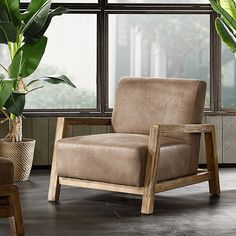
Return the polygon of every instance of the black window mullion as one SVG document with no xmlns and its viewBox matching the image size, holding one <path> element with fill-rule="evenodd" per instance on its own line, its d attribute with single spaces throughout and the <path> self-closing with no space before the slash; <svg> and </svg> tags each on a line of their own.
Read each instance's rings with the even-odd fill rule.
<svg viewBox="0 0 236 236">
<path fill-rule="evenodd" d="M 210 56 L 210 73 L 211 89 L 210 87 L 211 95 L 211 108 L 213 111 L 215 113 L 221 110 L 221 88 L 220 90 L 221 82 L 221 43 L 215 29 L 215 20 L 217 16 L 217 14 L 212 12 L 211 16 L 210 21 L 211 19 L 210 26 L 210 51 L 211 49 Z"/>
<path fill-rule="evenodd" d="M 66 109 L 62 112 L 71 116 L 76 115 L 92 115 L 103 116 L 110 115 L 111 111 L 108 104 L 109 96 L 109 79 L 108 70 L 109 66 L 108 55 L 108 18 L 109 14 L 151 14 L 210 14 L 210 59 L 210 87 L 211 85 L 210 94 L 211 99 L 210 106 L 210 110 L 216 112 L 220 110 L 220 76 L 221 70 L 220 52 L 221 54 L 220 45 L 220 41 L 214 29 L 214 20 L 216 15 L 212 10 L 209 4 L 184 4 L 142 3 L 109 3 L 109 0 L 98 0 L 98 3 L 53 3 L 51 8 L 55 8 L 59 6 L 64 6 L 69 8 L 69 14 L 83 14 L 92 13 L 97 14 L 97 109 Z M 49 114 L 47 115 L 59 114 L 56 110 L 36 110 L 25 112 L 31 114 Z M 26 9 L 29 3 L 22 3 L 21 5 L 22 9 Z"/>
<path fill-rule="evenodd" d="M 99 81 L 101 85 L 101 114 L 102 116 L 106 116 L 106 112 L 108 104 L 108 53 L 108 18 L 106 13 L 105 12 L 107 1 L 108 0 L 99 0 L 99 4 L 101 12 L 100 17 L 100 22 L 99 29 L 100 33 L 99 40 L 100 42 L 98 46 L 99 47 L 100 55 L 98 60 L 100 60 L 99 64 L 100 68 L 100 74 L 98 75 Z"/>
<path fill-rule="evenodd" d="M 101 45 L 102 37 L 101 26 L 102 22 L 102 18 L 101 13 L 97 15 L 97 80 L 96 78 L 97 84 L 97 108 L 99 112 L 102 112 L 102 91 L 101 74 L 102 74 L 101 69 L 102 68 L 101 64 L 102 52 L 101 47 L 98 46 Z"/>
</svg>

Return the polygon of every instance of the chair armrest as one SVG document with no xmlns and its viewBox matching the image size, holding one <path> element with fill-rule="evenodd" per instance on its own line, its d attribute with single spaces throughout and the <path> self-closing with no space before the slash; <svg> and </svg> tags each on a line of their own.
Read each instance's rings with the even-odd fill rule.
<svg viewBox="0 0 236 236">
<path fill-rule="evenodd" d="M 144 186 L 144 190 L 143 199 L 148 203 L 142 204 L 142 212 L 148 212 L 150 199 L 152 199 L 155 193 L 155 188 L 157 181 L 157 174 L 161 143 L 161 135 L 164 133 L 190 133 L 188 134 L 195 133 L 204 133 L 205 138 L 206 156 L 208 169 L 208 173 L 212 176 L 209 183 L 210 187 L 210 192 L 213 194 L 218 194 L 220 191 L 219 185 L 218 166 L 216 146 L 215 128 L 214 125 L 204 124 L 177 124 L 173 125 L 161 124 L 154 124 L 150 129 L 148 148 L 148 152 L 146 168 Z M 215 182 L 211 180 L 215 178 Z"/>
<path fill-rule="evenodd" d="M 164 124 L 162 125 L 156 124 L 154 125 L 152 125 L 157 127 L 160 133 L 203 133 L 201 132 L 206 133 L 213 132 L 214 128 L 214 125 L 208 124 L 170 124 L 172 125 Z"/>
<path fill-rule="evenodd" d="M 65 137 L 66 137 L 66 132 L 68 125 L 107 125 L 111 125 L 111 118 L 109 117 L 95 117 L 91 118 L 83 117 L 72 118 L 58 117 L 57 120 L 56 132 L 55 137 L 54 143 L 55 145 L 57 141 Z"/>
<path fill-rule="evenodd" d="M 76 117 L 78 118 L 65 118 L 66 125 L 97 125 L 95 126 L 100 125 L 111 125 L 111 117 L 78 117 L 80 118 Z"/>
</svg>

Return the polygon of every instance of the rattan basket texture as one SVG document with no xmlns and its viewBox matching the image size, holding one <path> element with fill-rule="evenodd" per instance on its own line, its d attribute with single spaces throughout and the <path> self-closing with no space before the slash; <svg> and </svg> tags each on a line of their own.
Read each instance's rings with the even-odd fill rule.
<svg viewBox="0 0 236 236">
<path fill-rule="evenodd" d="M 10 160 L 14 163 L 14 171 L 15 169 L 14 177 L 15 181 L 24 181 L 28 180 L 32 166 L 33 158 L 34 156 L 35 140 L 27 139 L 23 139 L 23 141 L 21 142 L 10 142 L 6 140 L 2 139 L 4 140 L 0 140 L 0 156 L 4 157 Z"/>
</svg>

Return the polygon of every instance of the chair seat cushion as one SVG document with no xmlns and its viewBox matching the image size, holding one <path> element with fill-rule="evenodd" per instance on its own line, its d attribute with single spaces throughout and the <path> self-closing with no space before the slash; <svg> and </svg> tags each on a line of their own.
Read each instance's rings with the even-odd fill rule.
<svg viewBox="0 0 236 236">
<path fill-rule="evenodd" d="M 0 185 L 6 185 L 13 184 L 14 180 L 14 166 L 12 162 L 13 161 L 8 160 L 5 158 L 0 157 Z"/>
<path fill-rule="evenodd" d="M 90 180 L 123 185 L 136 186 L 143 186 L 144 182 L 146 163 L 148 148 L 148 135 L 117 133 L 111 133 L 109 134 L 102 134 L 65 138 L 57 142 L 56 148 L 58 175 L 62 177 L 78 178 L 85 180 Z M 158 169 L 158 181 L 161 181 L 190 174 L 191 149 L 189 144 L 185 144 L 178 140 L 171 138 L 163 138 L 161 142 L 161 148 Z"/>
</svg>

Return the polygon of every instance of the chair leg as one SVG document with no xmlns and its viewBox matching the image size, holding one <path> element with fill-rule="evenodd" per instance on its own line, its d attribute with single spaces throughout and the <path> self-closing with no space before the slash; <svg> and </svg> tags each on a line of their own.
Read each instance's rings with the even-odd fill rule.
<svg viewBox="0 0 236 236">
<path fill-rule="evenodd" d="M 59 201 L 60 193 L 60 189 L 61 185 L 59 183 L 59 179 L 55 169 L 55 167 L 52 167 L 51 175 L 50 180 L 48 196 L 48 201 L 53 202 Z"/>
<path fill-rule="evenodd" d="M 16 231 L 15 221 L 14 216 L 10 217 L 8 219 L 10 227 L 11 233 L 12 236 L 17 236 Z"/>
<path fill-rule="evenodd" d="M 208 133 L 205 133 L 205 138 L 206 156 L 208 172 L 209 170 L 212 174 L 212 178 L 209 181 L 209 190 L 210 194 L 215 195 L 221 194 L 220 193 L 220 186 L 219 177 L 218 162 L 216 144 L 216 138 L 215 129 L 213 125 L 212 132 Z"/>
<path fill-rule="evenodd" d="M 141 213 L 146 214 L 152 214 L 154 210 L 154 203 L 155 197 L 155 193 L 152 194 L 148 196 L 150 197 L 144 196 L 143 196 L 142 200 L 142 204 Z"/>
<path fill-rule="evenodd" d="M 12 235 L 17 236 L 23 236 L 25 235 L 24 231 L 24 227 L 22 215 L 20 201 L 18 187 L 14 185 L 11 193 L 10 194 L 10 202 L 12 210 L 13 216 L 9 218 L 9 222 L 12 234 Z"/>
<path fill-rule="evenodd" d="M 58 140 L 62 139 L 65 135 L 67 127 L 66 123 L 64 118 L 58 118 L 57 120 L 56 135 L 55 133 L 54 148 L 52 164 L 50 181 L 49 188 L 48 197 L 48 201 L 52 202 L 59 201 L 60 191 L 60 186 L 58 177 L 57 173 L 56 154 L 55 147 Z"/>
<path fill-rule="evenodd" d="M 150 129 L 147 160 L 145 177 L 144 184 L 144 188 L 142 204 L 141 213 L 146 214 L 152 214 L 154 210 L 155 191 L 155 187 L 157 182 L 157 169 L 160 150 L 160 137 L 159 126 L 155 125 Z"/>
</svg>

